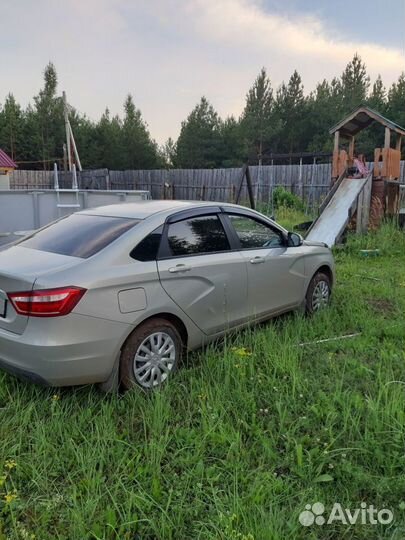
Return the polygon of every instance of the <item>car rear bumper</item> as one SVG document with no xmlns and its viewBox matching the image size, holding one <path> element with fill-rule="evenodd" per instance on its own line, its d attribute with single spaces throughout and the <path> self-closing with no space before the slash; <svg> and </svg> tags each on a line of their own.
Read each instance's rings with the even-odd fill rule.
<svg viewBox="0 0 405 540">
<path fill-rule="evenodd" d="M 116 357 L 122 344 L 132 328 L 126 324 L 72 313 L 65 317 L 44 319 L 31 317 L 23 334 L 19 335 L 0 329 L 0 368 L 26 380 L 52 386 L 63 386 L 102 382 L 109 377 Z"/>
</svg>

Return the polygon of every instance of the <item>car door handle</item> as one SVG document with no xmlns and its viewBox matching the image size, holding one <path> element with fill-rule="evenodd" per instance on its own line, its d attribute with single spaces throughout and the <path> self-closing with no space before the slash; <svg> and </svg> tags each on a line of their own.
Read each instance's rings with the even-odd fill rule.
<svg viewBox="0 0 405 540">
<path fill-rule="evenodd" d="M 253 264 L 258 264 L 266 262 L 264 261 L 266 260 L 262 257 L 258 256 L 251 259 L 250 258 L 250 263 Z"/>
<path fill-rule="evenodd" d="M 169 268 L 169 272 L 172 273 L 177 273 L 189 271 L 191 270 L 191 267 L 183 264 L 179 264 L 174 267 Z"/>
</svg>

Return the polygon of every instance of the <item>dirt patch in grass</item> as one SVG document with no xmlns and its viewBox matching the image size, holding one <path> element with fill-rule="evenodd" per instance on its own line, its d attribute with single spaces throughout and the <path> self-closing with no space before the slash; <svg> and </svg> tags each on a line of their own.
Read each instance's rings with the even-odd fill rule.
<svg viewBox="0 0 405 540">
<path fill-rule="evenodd" d="M 375 313 L 382 314 L 386 318 L 396 313 L 396 308 L 395 304 L 391 301 L 386 299 L 370 298 L 366 300 L 368 304 L 372 309 Z"/>
</svg>

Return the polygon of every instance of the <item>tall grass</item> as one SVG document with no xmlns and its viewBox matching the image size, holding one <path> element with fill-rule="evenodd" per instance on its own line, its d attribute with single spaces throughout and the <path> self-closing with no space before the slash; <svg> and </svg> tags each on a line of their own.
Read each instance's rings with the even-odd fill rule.
<svg viewBox="0 0 405 540">
<path fill-rule="evenodd" d="M 27 384 L 1 373 L 0 379 L 0 539 L 78 539 L 251 540 L 323 538 L 371 539 L 404 537 L 405 465 L 405 236 L 388 224 L 372 235 L 349 238 L 346 247 L 336 252 L 338 278 L 331 308 L 311 319 L 295 313 L 227 338 L 224 343 L 192 355 L 166 388 L 150 395 L 134 390 L 122 396 L 104 396 L 91 386 L 76 389 L 50 390 Z M 334 501 L 353 509 L 363 501 L 395 512 L 392 525 L 329 525 L 304 528 L 297 519 L 306 504 L 317 501 L 331 506 Z M 299 346 L 303 343 L 359 332 L 356 338 Z M 359 250 L 380 248 L 380 257 L 364 259 Z"/>
</svg>

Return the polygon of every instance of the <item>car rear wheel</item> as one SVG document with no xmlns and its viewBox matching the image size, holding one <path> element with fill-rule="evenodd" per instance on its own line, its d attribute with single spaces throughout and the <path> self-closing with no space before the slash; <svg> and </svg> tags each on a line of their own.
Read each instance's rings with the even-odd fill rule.
<svg viewBox="0 0 405 540">
<path fill-rule="evenodd" d="M 331 288 L 330 279 L 327 275 L 322 272 L 318 272 L 312 279 L 308 288 L 306 299 L 306 311 L 308 314 L 312 314 L 325 308 L 329 305 L 330 301 L 331 293 Z"/>
<path fill-rule="evenodd" d="M 122 350 L 120 362 L 120 377 L 122 386 L 126 389 L 139 386 L 146 390 L 152 390 L 162 386 L 176 369 L 181 359 L 184 346 L 180 334 L 175 326 L 164 318 L 156 318 L 145 322 L 135 329 L 128 339 Z"/>
</svg>

